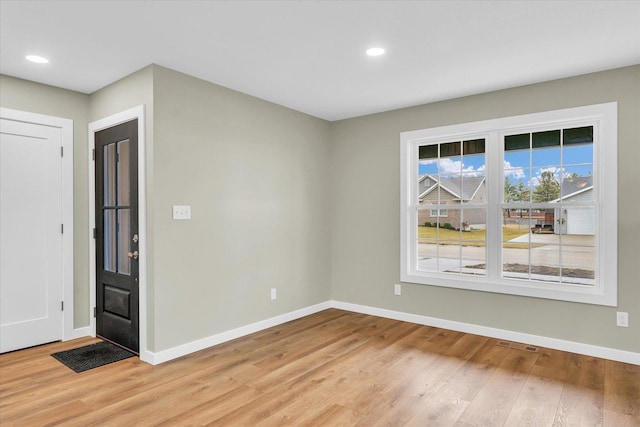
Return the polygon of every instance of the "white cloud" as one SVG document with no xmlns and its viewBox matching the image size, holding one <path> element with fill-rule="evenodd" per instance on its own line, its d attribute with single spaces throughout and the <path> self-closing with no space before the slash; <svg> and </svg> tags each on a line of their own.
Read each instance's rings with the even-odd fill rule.
<svg viewBox="0 0 640 427">
<path fill-rule="evenodd" d="M 438 160 L 437 159 L 421 160 L 419 164 L 426 165 L 435 165 L 437 164 L 440 175 L 451 175 L 460 173 L 461 169 L 468 176 L 479 176 L 483 175 L 486 168 L 485 165 L 480 166 L 476 170 L 474 166 L 470 166 L 464 167 L 461 161 L 454 161 L 449 158 L 443 158 Z"/>
<path fill-rule="evenodd" d="M 507 176 L 514 179 L 515 180 L 519 180 L 525 178 L 525 174 L 523 168 L 520 167 L 516 168 L 512 168 L 511 163 L 503 159 L 504 165 L 503 165 L 505 177 Z"/>
<path fill-rule="evenodd" d="M 551 172 L 559 183 L 561 177 L 567 177 L 571 175 L 569 173 L 563 172 L 563 168 L 551 167 L 546 168 L 542 168 L 536 171 L 536 175 L 532 177 L 530 181 L 530 185 L 534 188 L 540 184 L 541 176 L 543 172 Z"/>
</svg>

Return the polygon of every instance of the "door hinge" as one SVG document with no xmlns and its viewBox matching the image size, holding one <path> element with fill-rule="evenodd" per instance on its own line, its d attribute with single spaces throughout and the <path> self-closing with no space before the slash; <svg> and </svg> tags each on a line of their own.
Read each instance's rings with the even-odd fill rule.
<svg viewBox="0 0 640 427">
<path fill-rule="evenodd" d="M 96 239 L 97 237 L 97 231 L 95 227 L 93 229 L 93 239 Z"/>
<path fill-rule="evenodd" d="M 61 224 L 61 234 L 65 233 L 64 232 L 64 224 Z"/>
<path fill-rule="evenodd" d="M 97 310 L 95 306 L 93 309 L 93 317 L 96 318 L 97 312 Z"/>
<path fill-rule="evenodd" d="M 61 148 L 61 157 L 65 156 L 64 155 L 64 148 L 63 146 L 59 147 Z"/>
<path fill-rule="evenodd" d="M 64 311 L 64 301 L 61 301 L 61 311 Z"/>
<path fill-rule="evenodd" d="M 96 148 L 92 149 L 92 160 L 95 161 L 95 149 Z"/>
</svg>

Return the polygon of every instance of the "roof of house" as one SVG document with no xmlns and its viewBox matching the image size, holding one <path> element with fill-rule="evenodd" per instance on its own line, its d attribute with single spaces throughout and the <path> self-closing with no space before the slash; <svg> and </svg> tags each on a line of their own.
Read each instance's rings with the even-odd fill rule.
<svg viewBox="0 0 640 427">
<path fill-rule="evenodd" d="M 579 177 L 572 177 L 566 178 L 562 181 L 561 188 L 561 193 L 563 196 L 550 202 L 555 202 L 569 198 L 573 197 L 588 190 L 593 189 L 593 176 Z"/>
<path fill-rule="evenodd" d="M 450 193 L 455 197 L 462 200 L 471 200 L 474 196 L 485 178 L 484 176 L 467 176 L 463 175 L 462 178 L 457 178 L 439 177 L 428 174 L 420 176 L 419 183 L 428 177 L 436 183 L 421 194 L 419 195 L 419 199 L 423 198 L 437 187 L 439 181 L 441 188 Z"/>
</svg>

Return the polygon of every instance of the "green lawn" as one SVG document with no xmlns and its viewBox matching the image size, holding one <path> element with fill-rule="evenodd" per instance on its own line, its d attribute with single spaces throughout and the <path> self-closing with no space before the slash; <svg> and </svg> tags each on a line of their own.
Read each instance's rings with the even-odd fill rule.
<svg viewBox="0 0 640 427">
<path fill-rule="evenodd" d="M 457 230 L 450 230 L 441 228 L 418 226 L 418 238 L 433 240 L 425 243 L 435 243 L 436 238 L 442 241 L 450 240 L 450 243 L 442 242 L 440 244 L 458 244 L 458 241 L 462 241 L 462 246 L 470 246 L 485 247 L 485 230 L 473 230 L 466 232 L 461 232 Z M 503 241 L 508 241 L 522 235 L 528 234 L 529 230 L 510 227 L 503 227 Z M 512 248 L 520 248 L 525 249 L 529 247 L 528 244 L 518 243 L 506 243 L 503 247 Z M 543 245 L 533 243 L 532 247 L 538 247 Z"/>
</svg>

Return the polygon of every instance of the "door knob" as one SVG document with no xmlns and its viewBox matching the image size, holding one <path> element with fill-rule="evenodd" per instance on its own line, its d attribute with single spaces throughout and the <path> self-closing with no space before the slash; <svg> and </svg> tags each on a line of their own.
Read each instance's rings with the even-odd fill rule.
<svg viewBox="0 0 640 427">
<path fill-rule="evenodd" d="M 138 259 L 139 258 L 139 254 L 138 251 L 134 251 L 132 252 L 128 252 L 127 256 L 130 258 L 134 259 Z"/>
</svg>

